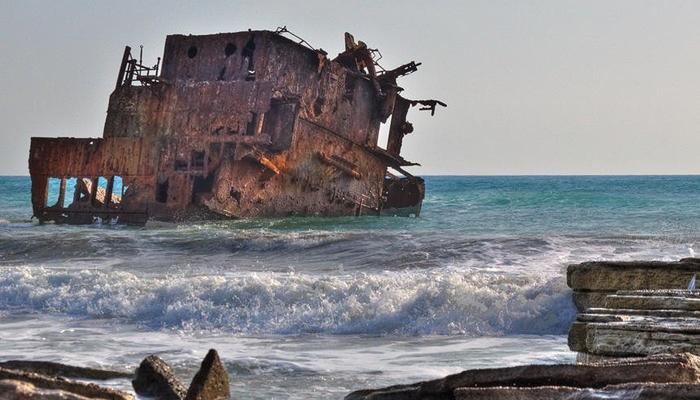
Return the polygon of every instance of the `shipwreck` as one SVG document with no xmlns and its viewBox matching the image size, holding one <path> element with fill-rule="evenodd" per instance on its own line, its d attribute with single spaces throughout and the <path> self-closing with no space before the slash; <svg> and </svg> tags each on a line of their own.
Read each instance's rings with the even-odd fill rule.
<svg viewBox="0 0 700 400">
<path fill-rule="evenodd" d="M 127 45 L 122 56 L 115 87 L 111 94 L 102 138 L 32 138 L 29 158 L 34 216 L 41 222 L 82 224 L 100 221 L 141 224 L 150 219 L 168 221 L 221 218 L 270 217 L 296 215 L 344 216 L 351 215 L 419 215 L 425 191 L 423 180 L 403 169 L 414 164 L 400 156 L 403 138 L 414 130 L 406 115 L 413 106 L 434 114 L 437 106 L 446 106 L 438 100 L 414 100 L 403 97 L 396 79 L 416 71 L 420 64 L 413 61 L 394 69 L 383 69 L 378 62 L 382 53 L 345 33 L 345 50 L 333 59 L 283 27 L 273 31 L 248 31 L 207 35 L 169 35 L 166 39 L 163 57 L 150 67 L 143 64 L 142 47 L 137 57 Z M 389 124 L 386 147 L 378 145 L 381 124 Z"/>
</svg>

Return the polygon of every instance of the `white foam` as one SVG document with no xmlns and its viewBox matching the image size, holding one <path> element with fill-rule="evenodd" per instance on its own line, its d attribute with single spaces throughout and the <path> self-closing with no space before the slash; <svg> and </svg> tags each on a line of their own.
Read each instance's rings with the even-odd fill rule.
<svg viewBox="0 0 700 400">
<path fill-rule="evenodd" d="M 574 314 L 569 295 L 561 275 L 548 279 L 530 276 L 511 276 L 454 268 L 320 276 L 293 273 L 249 272 L 224 276 L 191 276 L 150 277 L 128 272 L 89 270 L 63 270 L 39 267 L 0 267 L 0 310 L 17 309 L 95 318 L 121 318 L 155 329 L 168 328 L 192 331 L 212 329 L 236 333 L 273 333 L 280 334 L 315 333 L 345 334 L 350 333 L 414 335 L 418 334 L 479 335 L 518 333 L 564 333 Z"/>
</svg>

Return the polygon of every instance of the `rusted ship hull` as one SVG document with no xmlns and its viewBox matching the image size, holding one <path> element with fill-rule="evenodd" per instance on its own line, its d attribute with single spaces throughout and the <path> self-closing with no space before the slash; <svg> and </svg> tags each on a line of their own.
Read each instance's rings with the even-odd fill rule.
<svg viewBox="0 0 700 400">
<path fill-rule="evenodd" d="M 410 63 L 393 70 L 377 72 L 372 50 L 346 34 L 346 51 L 331 61 L 322 50 L 313 49 L 284 37 L 284 31 L 249 31 L 236 33 L 199 36 L 172 35 L 167 38 L 162 66 L 144 67 L 126 47 L 114 91 L 111 95 L 102 139 L 32 138 L 29 163 L 34 214 L 41 222 L 91 223 L 97 220 L 141 224 L 150 219 L 170 221 L 193 219 L 304 215 L 419 215 L 425 191 L 423 180 L 408 173 L 402 167 L 413 164 L 399 156 L 403 137 L 414 129 L 405 119 L 409 108 L 419 105 L 434 112 L 437 101 L 411 101 L 400 96 L 396 78 L 416 70 L 418 64 Z M 390 120 L 390 132 L 386 149 L 377 145 L 380 125 Z"/>
</svg>

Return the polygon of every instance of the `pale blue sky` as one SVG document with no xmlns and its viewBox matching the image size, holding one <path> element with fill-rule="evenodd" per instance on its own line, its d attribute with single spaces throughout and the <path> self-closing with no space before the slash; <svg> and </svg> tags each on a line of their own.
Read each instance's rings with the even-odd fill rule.
<svg viewBox="0 0 700 400">
<path fill-rule="evenodd" d="M 413 171 L 426 174 L 700 174 L 700 19 L 700 1 L 432 1 L 358 2 L 333 0 L 292 2 L 238 1 L 185 2 L 145 1 L 0 1 L 0 174 L 27 174 L 29 136 L 101 136 L 109 93 L 113 88 L 123 46 L 144 44 L 144 59 L 154 62 L 161 55 L 166 34 L 197 34 L 273 28 L 283 25 L 335 56 L 342 49 L 345 30 L 384 53 L 383 65 L 391 67 L 413 60 L 424 62 L 419 72 L 401 81 L 406 97 L 443 99 L 450 106 L 431 118 L 416 111 L 412 115 L 416 131 L 405 139 L 404 156 L 424 164 Z"/>
</svg>

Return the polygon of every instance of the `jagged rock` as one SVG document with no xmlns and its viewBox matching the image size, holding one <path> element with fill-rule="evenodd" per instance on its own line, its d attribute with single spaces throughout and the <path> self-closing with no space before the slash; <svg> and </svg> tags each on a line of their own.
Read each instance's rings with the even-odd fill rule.
<svg viewBox="0 0 700 400">
<path fill-rule="evenodd" d="M 56 391 L 56 393 L 66 392 L 75 395 L 81 396 L 85 398 L 93 398 L 115 400 L 134 400 L 133 396 L 127 393 L 109 388 L 104 388 L 92 383 L 86 383 L 68 380 L 63 378 L 56 378 L 31 372 L 0 368 L 0 380 L 5 381 L 20 381 L 24 383 L 28 383 L 41 390 Z M 26 390 L 30 389 L 27 385 L 16 385 L 8 383 L 19 390 Z"/>
<path fill-rule="evenodd" d="M 187 392 L 185 400 L 225 400 L 230 398 L 230 391 L 228 374 L 220 359 L 215 349 L 210 349 L 203 361 L 199 370 L 193 379 Z"/>
<path fill-rule="evenodd" d="M 640 400 L 696 400 L 700 398 L 700 384 L 679 384 L 675 383 L 667 384 L 656 384 L 634 383 L 628 384 L 607 386 L 601 389 L 586 389 L 567 387 L 553 387 L 517 388 L 507 387 L 485 388 L 459 388 L 454 391 L 454 400 L 490 400 L 494 399 L 505 400 L 588 400 L 611 399 Z"/>
<path fill-rule="evenodd" d="M 606 386 L 635 382 L 660 383 L 700 383 L 700 358 L 691 354 L 657 356 L 628 360 L 619 360 L 589 364 L 533 365 L 505 368 L 469 370 L 440 379 L 390 387 L 382 389 L 357 391 L 349 394 L 345 399 L 352 400 L 450 399 L 456 389 L 467 387 L 491 388 L 496 387 L 534 387 L 557 386 L 580 388 L 602 388 Z"/>
<path fill-rule="evenodd" d="M 54 362 L 44 361 L 16 360 L 8 360 L 10 361 L 0 362 L 0 368 L 4 368 L 38 373 L 49 376 L 59 376 L 71 378 L 82 378 L 98 380 L 103 380 L 132 377 L 132 373 L 98 369 L 73 366 Z"/>
<path fill-rule="evenodd" d="M 182 400 L 185 396 L 187 389 L 174 375 L 170 366 L 156 355 L 150 355 L 143 360 L 137 369 L 135 378 L 132 382 L 132 386 L 137 394 L 151 397 L 162 400 Z"/>
<path fill-rule="evenodd" d="M 606 296 L 621 290 L 668 289 L 686 289 L 692 277 L 696 274 L 700 275 L 700 258 L 686 258 L 675 262 L 649 261 L 614 262 L 605 261 L 587 262 L 567 266 L 567 285 L 573 289 L 573 301 L 580 313 L 591 307 L 605 307 L 605 300 Z"/>
</svg>

